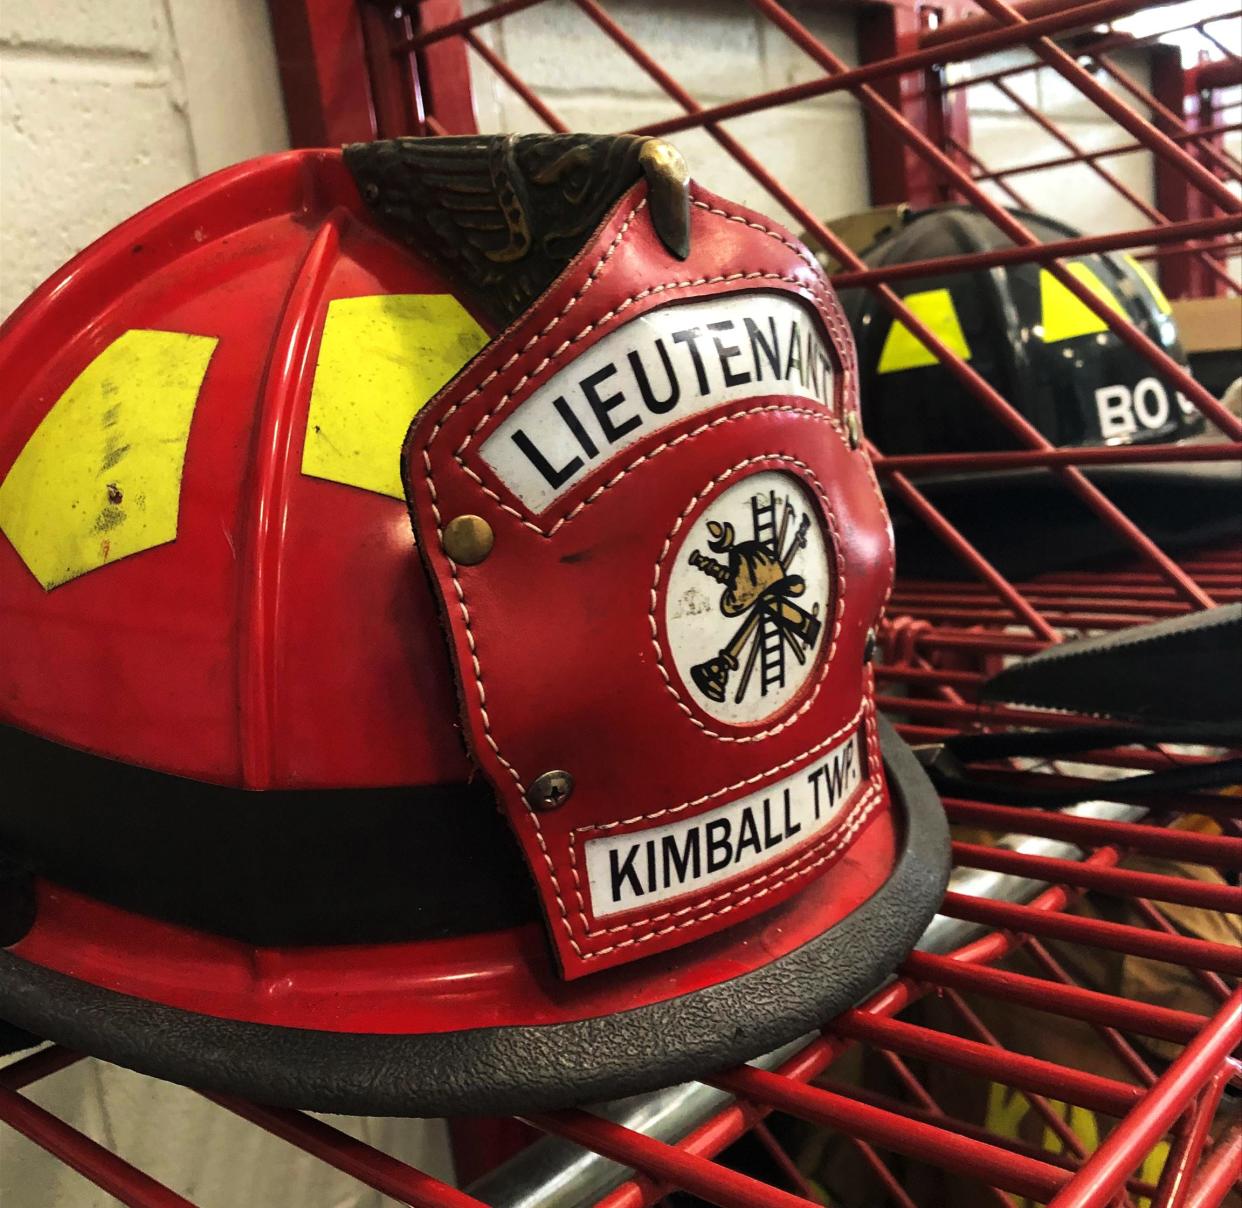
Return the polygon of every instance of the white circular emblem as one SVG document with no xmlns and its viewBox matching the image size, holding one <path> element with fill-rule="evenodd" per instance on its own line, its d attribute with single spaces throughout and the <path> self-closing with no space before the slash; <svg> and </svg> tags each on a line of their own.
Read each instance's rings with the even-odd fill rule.
<svg viewBox="0 0 1242 1208">
<path fill-rule="evenodd" d="M 683 689 L 700 710 L 721 721 L 744 727 L 766 720 L 794 700 L 821 662 L 822 652 L 831 635 L 832 571 L 820 510 L 801 480 L 785 472 L 764 470 L 734 482 L 708 503 L 682 532 L 668 575 L 664 606 L 666 642 Z"/>
</svg>

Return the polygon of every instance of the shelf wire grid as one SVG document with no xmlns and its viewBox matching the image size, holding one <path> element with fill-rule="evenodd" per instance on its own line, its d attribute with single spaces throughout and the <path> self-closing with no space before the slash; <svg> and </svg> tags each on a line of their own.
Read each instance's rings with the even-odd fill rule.
<svg viewBox="0 0 1242 1208">
<path fill-rule="evenodd" d="M 1194 263 L 1202 290 L 1239 293 L 1227 266 L 1242 227 L 1238 162 L 1224 142 L 1240 126 L 1231 92 L 1242 76 L 1217 19 L 1168 26 L 1198 34 L 1207 59 L 1188 74 L 1186 101 L 1175 108 L 1122 70 L 1111 55 L 1158 42 L 1100 27 L 1148 7 L 1135 0 L 990 0 L 923 8 L 893 4 L 897 49 L 851 67 L 777 0 L 748 0 L 755 13 L 795 44 L 817 68 L 813 79 L 703 106 L 600 0 L 570 2 L 666 95 L 675 112 L 640 132 L 704 131 L 838 264 L 837 286 L 866 286 L 1013 436 L 1019 448 L 987 454 L 872 455 L 888 491 L 937 535 L 966 578 L 899 579 L 881 636 L 880 700 L 910 742 L 932 745 L 966 732 L 1077 727 L 1094 720 L 979 701 L 988 670 L 1061 641 L 1242 600 L 1242 545 L 1167 551 L 1117 506 L 1084 471 L 1099 465 L 1237 460 L 1242 452 L 1242 423 L 1169 356 L 1082 285 L 1066 266 L 1075 255 L 1129 248 L 1162 268 Z M 541 1113 L 526 1121 L 543 1139 L 461 1190 L 437 1180 L 310 1115 L 210 1094 L 209 1099 L 401 1203 L 438 1208 L 592 1204 L 605 1208 L 704 1202 L 730 1208 L 770 1208 L 820 1201 L 813 1174 L 787 1152 L 790 1121 L 828 1131 L 861 1163 L 870 1204 L 929 1205 L 914 1187 L 966 1185 L 981 1203 L 1214 1208 L 1230 1194 L 1242 1160 L 1242 1130 L 1220 1107 L 1240 1069 L 1232 1054 L 1242 1034 L 1239 945 L 1193 934 L 1177 921 L 1183 908 L 1238 915 L 1237 871 L 1242 865 L 1242 799 L 1228 792 L 1170 794 L 1135 807 L 1109 802 L 1107 784 L 1125 776 L 1219 757 L 1219 751 L 1103 744 L 1066 762 L 979 761 L 967 769 L 998 789 L 1018 783 L 1093 791 L 1090 805 L 1056 812 L 1018 808 L 984 791 L 946 799 L 956 873 L 936 926 L 954 942 L 912 953 L 887 986 L 787 1052 L 711 1076 L 712 1110 L 683 1118 L 672 1136 L 590 1110 Z M 1205 415 L 1219 435 L 1209 444 L 1055 448 L 904 304 L 893 283 L 928 272 L 1038 262 Z M 725 126 L 733 119 L 844 91 L 936 180 L 940 196 L 974 203 L 1009 237 L 1010 245 L 985 254 L 873 269 Z M 291 114 L 311 112 L 326 140 L 475 131 L 471 72 L 492 72 L 552 131 L 568 127 L 485 36 L 486 28 L 549 0 L 504 0 L 463 13 L 459 0 L 425 0 L 400 7 L 362 1 L 339 38 L 348 87 L 313 90 L 284 80 Z M 1062 571 L 1014 581 L 975 549 L 917 485 L 925 475 L 1039 467 L 1077 497 L 1129 553 L 1106 571 Z M 35 1104 L 23 1091 L 81 1057 L 53 1045 L 0 1070 L 0 1118 L 128 1205 L 184 1205 L 189 1201 Z M 1144 215 L 1151 225 L 1042 245 L 988 188 L 1021 205 L 1021 177 L 1081 163 Z M 956 91 L 995 87 L 1065 149 L 1055 158 L 993 169 L 948 129 L 923 127 L 909 117 L 910 96 L 947 110 Z M 1034 70 L 1053 71 L 1119 126 L 1117 144 L 1088 151 L 1014 91 L 1013 78 Z M 1087 1026 L 1113 1072 L 1021 1052 L 1000 1038 L 990 1020 L 997 1009 L 1036 1012 L 1044 1029 Z M 1201 992 L 1198 1010 L 1137 999 L 1082 973 L 1083 957 L 1148 961 L 1187 976 Z M 1012 1091 L 1045 1131 L 1042 1145 L 957 1112 L 943 1087 L 974 1082 Z M 1184 204 L 1170 214 L 1138 195 L 1099 161 L 1144 149 Z M 594 1164 L 590 1195 L 555 1191 L 530 1153 L 545 1148 Z M 766 1176 L 738 1166 L 725 1151 L 749 1133 L 772 1162 Z M 1025 51 L 1023 62 L 967 77 L 945 70 L 1002 51 Z M 1070 1124 L 1073 1108 L 1107 1122 L 1089 1145 Z M 295 6 L 313 27 L 321 5 L 270 0 L 275 22 Z M 875 1081 L 842 1072 L 852 1053 L 885 1073 Z M 982 875 L 1004 898 L 970 892 Z"/>
</svg>

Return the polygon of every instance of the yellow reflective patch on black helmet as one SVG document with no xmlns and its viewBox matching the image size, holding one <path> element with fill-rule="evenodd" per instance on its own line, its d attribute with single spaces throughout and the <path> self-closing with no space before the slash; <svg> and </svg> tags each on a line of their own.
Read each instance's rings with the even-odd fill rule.
<svg viewBox="0 0 1242 1208">
<path fill-rule="evenodd" d="M 369 295 L 329 302 L 311 396 L 301 468 L 306 475 L 404 499 L 399 457 L 406 433 L 415 414 L 489 341 L 485 332 L 453 296 L 444 294 Z"/>
<path fill-rule="evenodd" d="M 45 415 L 0 484 L 0 528 L 46 591 L 125 557 L 174 540 L 177 534 L 182 473 L 189 431 L 204 375 L 218 340 L 212 337 L 153 330 L 130 330 L 113 341 L 79 375 Z"/>
<path fill-rule="evenodd" d="M 1042 340 L 1049 344 L 1085 335 L 1102 333 L 1109 330 L 1106 322 L 1047 270 L 1040 268 L 1040 292 Z M 1070 274 L 1119 315 L 1125 314 L 1117 299 L 1087 264 L 1079 262 L 1073 262 L 1065 266 Z"/>
<path fill-rule="evenodd" d="M 966 361 L 971 359 L 971 350 L 962 328 L 950 291 L 946 287 L 907 295 L 902 300 L 915 316 L 952 352 Z M 934 353 L 900 321 L 894 320 L 890 326 L 880 356 L 877 372 L 882 375 L 937 364 L 938 360 Z"/>
<path fill-rule="evenodd" d="M 1171 305 L 1157 281 L 1142 263 L 1128 254 L 1123 254 L 1123 258 L 1128 265 L 1146 286 L 1161 313 L 1168 315 L 1172 312 Z"/>
</svg>

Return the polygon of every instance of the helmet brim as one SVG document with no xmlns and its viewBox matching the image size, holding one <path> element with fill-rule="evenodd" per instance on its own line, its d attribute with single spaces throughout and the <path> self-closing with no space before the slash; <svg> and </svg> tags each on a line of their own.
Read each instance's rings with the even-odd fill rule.
<svg viewBox="0 0 1242 1208">
<path fill-rule="evenodd" d="M 896 860 L 885 882 L 855 910 L 808 942 L 761 967 L 702 989 L 628 1010 L 560 1023 L 478 1028 L 429 1034 L 368 1034 L 297 1028 L 220 1018 L 118 993 L 33 963 L 11 952 L 0 952 L 0 1017 L 38 1035 L 131 1069 L 205 1090 L 239 1095 L 275 1105 L 314 1110 L 377 1115 L 428 1116 L 544 1110 L 629 1095 L 686 1080 L 748 1059 L 797 1037 L 859 1001 L 886 978 L 916 942 L 941 902 L 949 870 L 947 825 L 937 794 L 914 755 L 886 721 L 880 719 L 881 744 L 889 789 L 899 830 Z"/>
</svg>

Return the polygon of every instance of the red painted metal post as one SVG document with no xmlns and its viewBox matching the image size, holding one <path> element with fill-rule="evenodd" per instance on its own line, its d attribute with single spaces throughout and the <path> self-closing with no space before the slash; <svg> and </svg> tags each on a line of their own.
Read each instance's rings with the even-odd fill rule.
<svg viewBox="0 0 1242 1208">
<path fill-rule="evenodd" d="M 393 55 L 414 52 L 422 104 L 428 116 L 435 119 L 439 130 L 451 134 L 462 135 L 476 133 L 478 128 L 465 42 L 461 39 L 443 37 L 422 40 L 414 37 L 398 43 Z M 461 0 L 421 0 L 416 9 L 420 30 L 440 31 L 462 21 Z"/>
<path fill-rule="evenodd" d="M 953 199 L 949 183 L 909 146 L 894 147 L 888 125 L 873 109 L 864 109 L 871 202 L 879 206 L 906 202 L 920 208 Z M 928 137 L 943 150 L 969 145 L 969 127 L 963 94 L 942 92 L 939 66 L 929 65 L 917 72 L 909 71 L 887 77 L 874 88 L 912 127 L 926 132 Z M 907 56 L 919 49 L 933 10 L 902 4 L 885 4 L 861 10 L 858 21 L 858 43 L 862 64 Z M 955 158 L 964 163 L 966 159 L 954 150 Z"/>
<path fill-rule="evenodd" d="M 418 85 L 416 67 L 410 54 L 395 56 L 390 48 L 396 35 L 408 28 L 409 18 L 400 8 L 394 12 L 380 5 L 364 4 L 359 7 L 369 77 L 372 83 L 372 97 L 377 137 L 396 137 L 425 132 L 421 93 Z"/>
<path fill-rule="evenodd" d="M 1152 52 L 1151 68 L 1153 93 L 1162 108 L 1177 116 L 1181 124 L 1190 130 L 1194 125 L 1194 115 L 1186 113 L 1186 80 L 1178 47 L 1155 47 Z M 1176 172 L 1167 163 L 1156 162 L 1154 166 L 1156 199 L 1160 210 L 1173 221 L 1192 221 L 1204 216 L 1203 199 L 1183 175 Z M 1206 270 L 1197 258 L 1180 257 L 1176 259 L 1159 258 L 1161 284 L 1167 294 L 1172 298 L 1198 297 L 1211 292 Z M 1154 119 L 1161 128 L 1170 131 L 1174 125 L 1158 110 Z"/>
<path fill-rule="evenodd" d="M 333 0 L 269 0 L 269 12 L 292 146 L 299 147 L 328 146 L 374 138 L 377 130 L 370 89 L 367 58 L 359 10 L 356 5 Z"/>
</svg>

